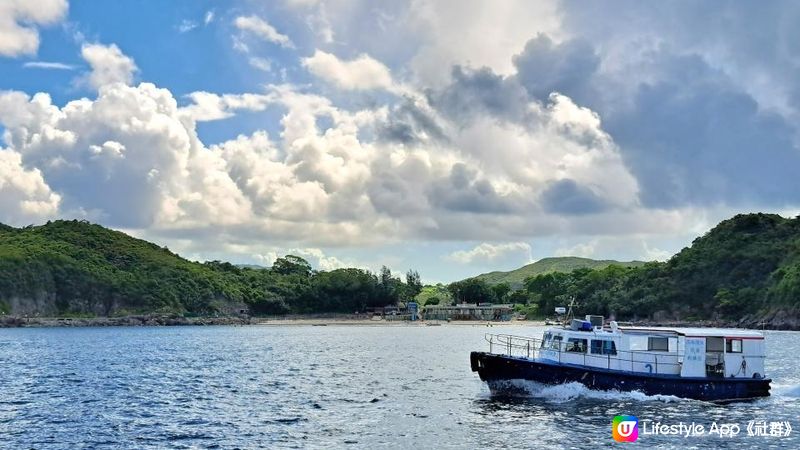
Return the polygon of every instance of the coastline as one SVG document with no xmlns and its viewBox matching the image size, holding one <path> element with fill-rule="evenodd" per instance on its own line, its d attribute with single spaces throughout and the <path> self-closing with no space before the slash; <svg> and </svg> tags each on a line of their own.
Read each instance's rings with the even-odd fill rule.
<svg viewBox="0 0 800 450">
<path fill-rule="evenodd" d="M 191 317 L 148 315 L 130 315 L 132 316 L 112 317 L 74 318 L 68 317 L 34 317 L 4 316 L 0 317 L 0 328 L 44 328 L 67 327 L 106 327 L 129 326 L 191 326 L 214 325 L 250 325 L 250 319 L 245 317 L 228 316 L 222 317 Z"/>
<path fill-rule="evenodd" d="M 0 316 L 0 328 L 43 328 L 66 327 L 106 327 L 129 326 L 198 326 L 227 325 L 242 326 L 246 325 L 259 326 L 339 326 L 384 327 L 463 326 L 500 327 L 517 325 L 534 326 L 545 326 L 545 321 L 539 320 L 484 321 L 461 320 L 445 321 L 433 320 L 429 321 L 375 320 L 363 316 L 349 315 L 316 314 L 264 317 L 229 316 L 215 317 L 190 317 L 154 315 L 135 315 L 119 317 L 96 317 L 88 318 Z M 796 331 L 800 330 L 800 324 L 790 320 L 775 322 L 760 322 L 743 319 L 739 321 L 703 320 L 697 321 L 639 321 L 623 322 L 623 326 L 654 327 L 744 328 L 759 330 L 779 330 Z"/>
<path fill-rule="evenodd" d="M 544 322 L 535 320 L 517 320 L 501 322 L 473 321 L 430 321 L 372 320 L 368 318 L 355 318 L 350 316 L 338 317 L 326 315 L 300 315 L 288 317 L 253 317 L 235 316 L 213 317 L 191 317 L 148 315 L 131 315 L 133 316 L 115 317 L 73 318 L 0 316 L 0 328 L 45 328 L 68 327 L 109 327 L 132 326 L 198 326 L 229 325 L 242 326 L 246 325 L 259 326 L 358 326 L 377 327 L 394 326 L 413 327 L 436 326 L 477 326 L 488 327 L 518 325 L 544 326 Z"/>
</svg>

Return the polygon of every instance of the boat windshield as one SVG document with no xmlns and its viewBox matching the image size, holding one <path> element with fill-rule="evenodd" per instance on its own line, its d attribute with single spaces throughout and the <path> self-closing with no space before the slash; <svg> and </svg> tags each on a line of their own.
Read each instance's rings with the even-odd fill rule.
<svg viewBox="0 0 800 450">
<path fill-rule="evenodd" d="M 552 338 L 551 342 L 550 349 L 558 351 L 561 351 L 561 343 L 563 339 L 561 335 L 554 335 Z"/>
<path fill-rule="evenodd" d="M 549 347 L 551 342 L 550 342 L 552 338 L 552 334 L 549 332 L 545 332 L 543 336 L 543 337 L 540 348 L 544 349 Z"/>
</svg>

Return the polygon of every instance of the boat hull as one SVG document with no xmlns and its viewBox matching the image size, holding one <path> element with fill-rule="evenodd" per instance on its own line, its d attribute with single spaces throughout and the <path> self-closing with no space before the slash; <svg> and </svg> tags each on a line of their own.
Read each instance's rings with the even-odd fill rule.
<svg viewBox="0 0 800 450">
<path fill-rule="evenodd" d="M 745 400 L 769 396 L 770 379 L 720 378 L 692 378 L 673 375 L 664 375 L 642 374 L 573 365 L 553 363 L 541 360 L 507 356 L 482 352 L 472 352 L 470 356 L 472 370 L 479 373 L 480 379 L 487 382 L 493 391 L 500 391 L 509 384 L 502 382 L 512 380 L 526 380 L 552 385 L 577 382 L 596 390 L 638 391 L 648 395 L 667 395 L 700 400 L 721 402 Z"/>
</svg>

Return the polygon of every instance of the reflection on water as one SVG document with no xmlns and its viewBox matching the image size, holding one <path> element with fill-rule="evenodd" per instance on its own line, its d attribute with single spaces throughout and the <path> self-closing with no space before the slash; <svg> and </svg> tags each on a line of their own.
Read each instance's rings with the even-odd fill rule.
<svg viewBox="0 0 800 450">
<path fill-rule="evenodd" d="M 772 398 L 723 406 L 683 399 L 650 397 L 635 393 L 594 392 L 579 385 L 554 386 L 526 385 L 524 397 L 493 397 L 469 367 L 469 350 L 484 349 L 486 327 L 452 326 L 436 327 L 234 327 L 23 329 L 0 330 L 0 387 L 0 448 L 64 448 L 87 447 L 126 448 L 223 448 L 293 447 L 312 448 L 350 447 L 489 448 L 544 448 L 606 446 L 612 443 L 610 425 L 614 415 L 627 414 L 664 423 L 737 423 L 744 428 L 749 420 L 791 421 L 800 434 L 800 364 L 791 352 L 800 345 L 800 332 L 768 332 L 768 370 L 774 381 Z M 788 438 L 757 438 L 744 435 L 729 439 L 640 436 L 640 443 L 656 447 L 733 448 L 742 446 L 799 448 L 800 442 L 795 433 Z M 511 334 L 540 335 L 542 329 L 510 325 L 502 330 Z"/>
</svg>

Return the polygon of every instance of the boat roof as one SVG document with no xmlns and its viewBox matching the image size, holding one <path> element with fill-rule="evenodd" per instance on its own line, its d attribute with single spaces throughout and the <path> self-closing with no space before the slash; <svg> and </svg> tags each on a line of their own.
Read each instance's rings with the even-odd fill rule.
<svg viewBox="0 0 800 450">
<path fill-rule="evenodd" d="M 728 328 L 718 328 L 664 327 L 619 327 L 625 332 L 631 331 L 650 332 L 673 332 L 680 335 L 692 337 L 722 337 L 745 338 L 750 338 L 763 339 L 763 334 L 759 332 L 752 330 Z"/>
</svg>

